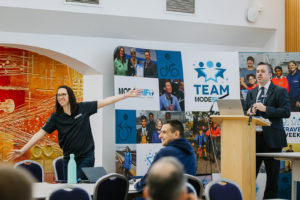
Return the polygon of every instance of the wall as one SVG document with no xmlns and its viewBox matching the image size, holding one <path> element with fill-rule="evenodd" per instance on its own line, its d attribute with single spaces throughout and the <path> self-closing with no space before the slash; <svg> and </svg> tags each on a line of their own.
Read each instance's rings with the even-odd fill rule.
<svg viewBox="0 0 300 200">
<path fill-rule="evenodd" d="M 2 0 L 0 4 L 0 18 L 6 20 L 1 20 L 0 29 L 0 44 L 15 47 L 19 46 L 53 58 L 72 66 L 77 70 L 85 75 L 86 83 L 84 87 L 89 89 L 85 94 L 85 99 L 95 99 L 113 95 L 113 49 L 119 45 L 140 47 L 153 49 L 174 50 L 181 51 L 184 59 L 185 55 L 192 51 L 284 51 L 284 0 L 261 0 L 266 7 L 256 24 L 250 24 L 245 19 L 245 10 L 253 1 L 220 0 L 202 1 L 196 1 L 196 14 L 188 15 L 168 13 L 164 12 L 164 1 L 156 0 L 149 1 L 135 0 L 120 1 L 114 0 L 101 0 L 102 4 L 100 8 L 96 7 L 65 5 L 62 0 L 47 0 L 42 1 L 34 0 L 21 1 L 17 0 Z M 96 136 L 96 150 L 97 164 L 103 164 L 108 171 L 114 171 L 114 142 L 115 138 L 114 121 L 115 117 L 114 106 L 109 106 L 100 111 L 100 115 L 95 117 L 96 125 L 93 121 L 93 131 Z M 93 94 L 93 90 L 98 91 L 97 95 Z M 41 23 L 39 17 L 46 22 Z"/>
</svg>

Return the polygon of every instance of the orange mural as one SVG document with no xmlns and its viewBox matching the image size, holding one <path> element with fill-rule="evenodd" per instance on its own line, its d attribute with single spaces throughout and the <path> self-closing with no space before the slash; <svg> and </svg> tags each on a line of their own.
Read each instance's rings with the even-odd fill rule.
<svg viewBox="0 0 300 200">
<path fill-rule="evenodd" d="M 13 48 L 0 47 L 0 162 L 7 162 L 7 153 L 13 149 L 21 149 L 29 140 L 45 123 L 54 110 L 57 87 L 61 85 L 68 85 L 73 89 L 78 101 L 82 101 L 83 95 L 83 75 L 69 67 L 59 62 L 47 57 L 31 52 L 19 49 Z M 58 144 L 57 131 L 45 137 L 29 151 L 13 162 L 17 162 L 21 160 L 29 159 L 37 161 L 43 165 L 45 174 L 45 181 L 49 182 L 53 182 L 54 178 L 52 166 L 52 161 L 57 157 L 62 155 L 62 151 Z"/>
</svg>

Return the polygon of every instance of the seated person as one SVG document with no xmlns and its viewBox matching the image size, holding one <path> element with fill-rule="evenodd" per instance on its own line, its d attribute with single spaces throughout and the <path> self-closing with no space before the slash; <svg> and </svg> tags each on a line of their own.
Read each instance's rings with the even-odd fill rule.
<svg viewBox="0 0 300 200">
<path fill-rule="evenodd" d="M 144 191 L 143 190 L 143 195 L 146 200 L 177 200 L 198 199 L 193 193 L 189 197 L 185 186 L 186 180 L 185 181 L 184 171 L 183 167 L 177 159 L 173 157 L 164 157 L 158 161 L 153 165 L 149 171 L 147 179 L 147 184 Z"/>
<path fill-rule="evenodd" d="M 34 178 L 26 171 L 19 168 L 17 169 L 7 166 L 0 166 L 0 199 L 3 200 L 32 200 L 32 184 L 34 180 Z"/>
<path fill-rule="evenodd" d="M 153 164 L 161 158 L 164 157 L 171 156 L 177 158 L 184 167 L 185 173 L 192 175 L 195 175 L 197 166 L 196 163 L 196 157 L 192 146 L 184 137 L 184 130 L 183 126 L 181 122 L 177 120 L 172 120 L 163 125 L 159 137 L 162 141 L 162 146 L 164 146 L 155 156 L 152 163 Z M 145 185 L 145 181 L 147 176 L 147 173 L 140 181 L 135 184 L 135 190 L 142 191 Z"/>
</svg>

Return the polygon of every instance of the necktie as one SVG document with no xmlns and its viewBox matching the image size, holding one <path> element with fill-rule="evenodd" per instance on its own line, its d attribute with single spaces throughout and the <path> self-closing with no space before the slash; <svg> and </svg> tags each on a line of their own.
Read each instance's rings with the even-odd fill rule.
<svg viewBox="0 0 300 200">
<path fill-rule="evenodd" d="M 265 94 L 264 89 L 266 88 L 262 87 L 260 88 L 261 92 L 257 100 L 257 102 L 263 103 Z"/>
</svg>

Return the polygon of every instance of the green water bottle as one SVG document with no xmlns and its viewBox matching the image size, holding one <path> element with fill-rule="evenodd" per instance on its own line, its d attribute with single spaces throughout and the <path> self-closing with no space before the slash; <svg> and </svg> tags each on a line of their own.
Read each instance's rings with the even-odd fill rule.
<svg viewBox="0 0 300 200">
<path fill-rule="evenodd" d="M 70 158 L 68 163 L 68 167 L 67 180 L 68 184 L 76 184 L 77 182 L 77 170 L 76 163 L 74 158 L 74 154 L 70 154 Z"/>
</svg>

